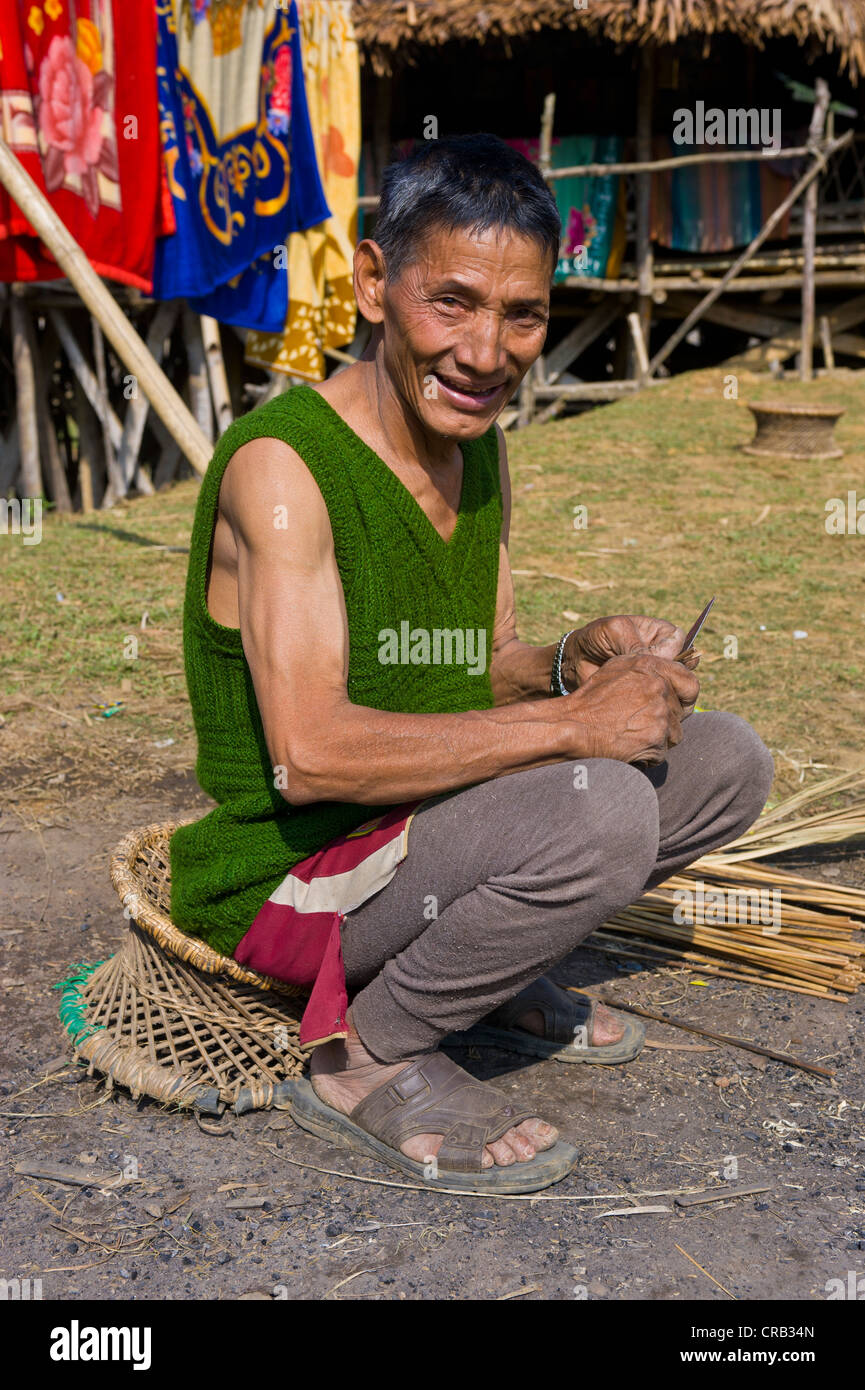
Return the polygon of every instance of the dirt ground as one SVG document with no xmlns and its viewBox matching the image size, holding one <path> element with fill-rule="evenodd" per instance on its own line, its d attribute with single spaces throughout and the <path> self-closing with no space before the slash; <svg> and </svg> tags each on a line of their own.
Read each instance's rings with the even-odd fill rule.
<svg viewBox="0 0 865 1390">
<path fill-rule="evenodd" d="M 405 1189 L 394 1171 L 313 1139 L 277 1110 L 228 1119 L 224 1136 L 201 1133 L 193 1117 L 113 1092 L 72 1063 L 50 984 L 64 978 L 73 962 L 102 960 L 119 946 L 126 924 L 108 877 L 108 854 L 122 832 L 135 824 L 190 815 L 205 804 L 189 773 L 171 773 L 142 795 L 80 788 L 37 806 L 12 798 L 0 819 L 0 879 L 4 884 L 0 978 L 5 1018 L 0 1059 L 2 1120 L 0 1278 L 41 1278 L 43 1299 L 181 1300 L 252 1299 L 661 1300 L 824 1300 L 829 1280 L 865 1275 L 865 1047 L 862 997 L 842 1005 L 703 976 L 676 967 L 624 971 L 607 955 L 583 949 L 556 972 L 561 982 L 592 988 L 837 1069 L 833 1082 L 657 1024 L 647 1025 L 651 1046 L 625 1067 L 567 1066 L 488 1051 L 457 1060 L 533 1104 L 581 1151 L 580 1165 L 567 1180 L 533 1199 L 495 1200 Z M 136 1162 L 139 1176 L 114 1189 L 76 1188 L 14 1174 L 19 1162 L 91 1163 L 118 1173 Z M 865 854 L 840 846 L 813 856 L 807 870 L 834 883 L 865 884 Z M 737 1165 L 739 1184 L 767 1185 L 765 1193 L 688 1208 L 675 1206 L 675 1192 L 721 1185 Z M 664 1208 L 634 1216 L 606 1214 L 635 1205 Z M 263 1204 L 238 1208 L 228 1204 L 253 1197 Z"/>
</svg>

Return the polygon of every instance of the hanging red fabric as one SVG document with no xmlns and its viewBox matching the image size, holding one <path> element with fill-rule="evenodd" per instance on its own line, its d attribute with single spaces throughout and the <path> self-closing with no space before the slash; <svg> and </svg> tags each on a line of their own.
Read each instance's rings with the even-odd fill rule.
<svg viewBox="0 0 865 1390">
<path fill-rule="evenodd" d="M 4 0 L 0 10 L 0 133 L 80 245 L 99 274 L 150 293 L 156 235 L 172 229 L 164 227 L 156 81 L 156 20 L 154 4 L 124 0 Z M 16 204 L 0 188 L 0 281 L 51 280 L 63 274 Z"/>
</svg>

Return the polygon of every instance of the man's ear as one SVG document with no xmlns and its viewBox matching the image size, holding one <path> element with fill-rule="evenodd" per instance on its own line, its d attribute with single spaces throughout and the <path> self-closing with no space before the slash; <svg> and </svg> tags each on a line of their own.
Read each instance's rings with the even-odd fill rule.
<svg viewBox="0 0 865 1390">
<path fill-rule="evenodd" d="M 383 252 L 377 243 L 371 239 L 365 239 L 360 242 L 355 251 L 354 262 L 354 293 L 360 312 L 367 321 L 374 324 L 382 323 L 384 315 L 382 301 L 385 281 L 384 258 Z"/>
</svg>

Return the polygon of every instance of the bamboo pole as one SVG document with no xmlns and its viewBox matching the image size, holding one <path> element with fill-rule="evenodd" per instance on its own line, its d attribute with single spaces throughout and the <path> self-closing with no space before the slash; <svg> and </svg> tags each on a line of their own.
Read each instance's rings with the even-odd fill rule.
<svg viewBox="0 0 865 1390">
<path fill-rule="evenodd" d="M 648 376 L 649 368 L 649 362 L 646 344 L 643 334 L 639 313 L 633 312 L 627 315 L 627 320 L 632 339 L 637 370 L 636 375 L 639 382 L 645 382 Z"/>
<path fill-rule="evenodd" d="M 788 289 L 801 289 L 802 278 L 801 273 L 794 273 L 744 277 L 740 280 L 732 278 L 723 285 L 724 294 L 749 294 Z M 662 303 L 667 293 L 705 291 L 722 285 L 722 280 L 704 276 L 655 276 L 654 303 Z M 605 280 L 599 277 L 569 276 L 558 282 L 559 287 L 578 289 L 583 293 L 597 291 L 607 295 L 612 294 L 634 295 L 639 287 L 635 279 Z M 837 270 L 816 271 L 815 282 L 818 288 L 861 288 L 863 284 L 863 267 L 847 271 Z"/>
<path fill-rule="evenodd" d="M 103 427 L 108 429 L 111 442 L 114 448 L 119 448 L 122 437 L 123 428 L 119 419 L 108 403 L 107 410 L 107 418 L 103 418 L 102 411 L 106 404 L 100 397 L 98 381 L 73 333 L 71 326 L 64 312 L 59 309 L 49 310 L 49 319 L 54 326 L 75 375 L 86 397 L 91 403 Z"/>
<path fill-rule="evenodd" d="M 801 177 L 792 190 L 767 220 L 757 234 L 718 283 L 691 312 L 662 346 L 650 362 L 650 374 L 654 373 L 705 312 L 715 301 L 781 220 L 787 211 L 826 166 L 828 158 L 839 149 L 850 143 L 852 136 L 852 130 L 834 142 L 824 147 L 823 151 L 817 155 L 811 168 Z"/>
<path fill-rule="evenodd" d="M 843 331 L 860 323 L 865 319 L 865 295 L 859 295 L 832 310 L 827 317 L 829 326 L 833 332 Z"/>
<path fill-rule="evenodd" d="M 830 323 L 828 317 L 824 315 L 819 320 L 820 335 L 825 367 L 831 371 L 835 369 L 835 364 Z"/>
<path fill-rule="evenodd" d="M 607 300 L 592 310 L 582 319 L 547 353 L 544 361 L 545 369 L 544 385 L 552 385 L 591 344 L 610 327 L 621 311 L 618 305 Z"/>
<path fill-rule="evenodd" d="M 551 148 L 556 99 L 556 95 L 554 91 L 545 97 L 542 115 L 539 145 L 539 169 L 546 182 L 550 179 L 552 165 Z"/>
<path fill-rule="evenodd" d="M 129 402 L 118 452 L 118 469 L 125 491 L 131 485 L 138 471 L 139 454 L 151 403 L 143 393 L 136 393 Z M 167 301 L 158 306 L 146 338 L 146 347 L 156 363 L 161 365 L 166 339 L 171 333 L 179 311 L 179 304 L 175 301 Z"/>
<path fill-rule="evenodd" d="M 34 379 L 37 399 L 41 407 L 37 413 L 37 423 L 40 443 L 40 453 L 47 473 L 50 495 L 58 512 L 67 513 L 72 512 L 72 503 L 63 460 L 61 456 L 50 408 L 49 397 L 49 374 L 38 348 L 33 320 L 28 313 L 25 319 L 34 369 Z M 49 326 L 50 341 L 47 345 L 46 358 L 53 360 L 52 344 L 56 350 L 57 340 Z"/>
<path fill-rule="evenodd" d="M 201 331 L 217 426 L 217 434 L 221 435 L 233 421 L 233 413 L 221 344 L 219 325 L 217 321 L 211 317 L 202 315 L 200 319 Z"/>
<path fill-rule="evenodd" d="M 523 428 L 530 424 L 534 415 L 536 383 L 535 376 L 536 363 L 532 363 L 524 377 L 519 390 L 519 411 L 517 419 L 517 428 Z"/>
<path fill-rule="evenodd" d="M 98 414 L 103 432 L 103 445 L 107 474 L 109 481 L 102 503 L 103 508 L 109 507 L 116 500 L 126 495 L 128 488 L 119 469 L 109 424 L 110 401 L 108 396 L 104 341 L 101 329 L 97 318 L 93 315 L 91 319 L 94 360 L 96 365 Z"/>
<path fill-rule="evenodd" d="M 282 394 L 299 379 L 293 377 L 289 374 L 273 371 L 268 374 L 270 379 L 258 400 L 258 404 L 265 404 Z"/>
<path fill-rule="evenodd" d="M 74 385 L 76 408 L 76 416 L 79 434 L 78 469 L 78 481 L 82 513 L 92 513 L 95 508 L 96 491 L 104 492 L 104 471 L 101 453 L 101 441 L 99 433 L 95 427 L 95 416 L 79 380 L 75 376 Z"/>
<path fill-rule="evenodd" d="M 10 488 L 14 487 L 20 470 L 19 421 L 15 417 L 11 423 L 8 435 L 0 437 L 0 500 L 5 499 Z"/>
<path fill-rule="evenodd" d="M 564 401 L 573 400 L 597 400 L 614 399 L 619 396 L 630 394 L 640 389 L 640 382 L 635 379 L 607 379 L 599 382 L 580 382 L 575 384 L 537 385 L 534 389 L 534 398 L 542 400 L 560 399 Z M 657 385 L 648 378 L 646 385 Z"/>
<path fill-rule="evenodd" d="M 208 381 L 207 368 L 199 318 L 188 306 L 182 314 L 182 330 L 188 365 L 188 377 L 191 408 L 205 436 L 212 445 L 213 439 L 213 414 Z"/>
<path fill-rule="evenodd" d="M 800 340 L 797 323 L 780 316 L 780 306 L 773 306 L 773 314 L 768 314 L 729 304 L 716 303 L 704 311 L 705 320 L 761 337 L 765 340 L 756 347 L 744 350 L 731 359 L 741 362 L 763 360 L 767 352 L 781 354 L 781 360 L 799 350 Z M 834 343 L 836 348 L 847 355 L 863 357 L 865 353 L 865 336 L 843 332 L 834 332 Z M 676 318 L 687 312 L 688 305 L 683 306 L 677 296 L 659 309 L 662 315 Z"/>
<path fill-rule="evenodd" d="M 651 174 L 644 170 L 637 177 L 636 200 L 636 250 L 638 289 L 637 312 L 641 341 L 647 346 L 650 342 L 653 281 L 653 253 L 651 239 Z M 637 101 L 636 147 L 638 160 L 644 164 L 651 162 L 653 105 L 655 77 L 655 52 L 653 44 L 645 44 L 640 51 L 640 66 Z M 631 355 L 629 377 L 645 377 L 649 372 L 642 369 L 636 349 Z"/>
<path fill-rule="evenodd" d="M 729 256 L 716 255 L 696 259 L 688 256 L 676 257 L 675 261 L 657 263 L 655 269 L 656 280 L 662 281 L 665 274 L 683 274 L 695 268 L 702 273 L 728 269 L 731 263 Z M 816 267 L 859 265 L 865 263 L 865 254 L 862 241 L 833 247 L 825 246 L 818 248 L 815 260 Z M 750 265 L 755 269 L 767 270 L 791 268 L 802 270 L 802 251 L 792 248 L 784 251 L 769 250 L 751 258 Z"/>
<path fill-rule="evenodd" d="M 13 289 L 11 308 L 14 371 L 16 387 L 20 458 L 20 496 L 34 499 L 43 496 L 36 397 L 35 371 L 27 325 L 28 310 L 16 285 Z"/>
<path fill-rule="evenodd" d="M 770 148 L 736 151 L 707 151 L 699 154 L 653 160 L 649 158 L 613 163 L 596 163 L 559 167 L 552 171 L 550 175 L 553 180 L 564 177 L 652 173 L 679 169 L 690 166 L 713 163 L 770 162 L 813 154 L 813 150 L 806 145 L 774 150 Z"/>
<path fill-rule="evenodd" d="M 802 157 L 812 153 L 811 149 L 807 145 L 783 148 L 776 151 L 770 148 L 738 151 L 707 151 L 699 154 L 651 160 L 622 161 L 613 163 L 591 163 L 551 168 L 546 176 L 550 181 L 572 177 L 605 177 L 615 175 L 637 174 L 679 170 L 690 166 L 719 163 L 766 162 Z M 381 198 L 376 194 L 361 195 L 357 201 L 358 209 L 370 211 L 377 209 Z"/>
<path fill-rule="evenodd" d="M 805 194 L 802 244 L 803 256 L 800 365 L 800 380 L 811 381 L 813 374 L 813 351 L 815 308 L 815 262 L 818 206 L 818 179 L 813 179 Z M 823 136 L 830 94 L 828 86 L 823 78 L 817 77 L 815 85 L 816 99 L 809 128 L 808 144 L 816 150 Z"/>
<path fill-rule="evenodd" d="M 539 166 L 542 176 L 548 181 L 552 162 L 551 147 L 556 101 L 555 91 L 545 96 L 542 114 L 539 141 Z M 518 428 L 525 427 L 532 422 L 535 410 L 535 387 L 542 379 L 540 362 L 536 361 L 529 368 L 520 386 L 516 422 Z"/>
<path fill-rule="evenodd" d="M 563 398 L 553 400 L 535 415 L 535 423 L 539 424 L 543 424 L 557 417 L 564 409 L 566 402 Z M 504 416 L 499 418 L 499 423 L 505 428 L 503 421 Z"/>
<path fill-rule="evenodd" d="M 0 182 L 21 209 L 98 322 L 123 362 L 138 379 L 139 384 L 196 471 L 202 473 L 206 470 L 212 451 L 194 417 L 165 374 L 153 360 L 141 339 L 109 291 L 92 268 L 83 251 L 4 140 L 0 137 Z"/>
<path fill-rule="evenodd" d="M 161 421 L 156 416 L 152 423 L 153 430 L 160 445 L 161 451 L 154 473 L 154 483 L 157 490 L 166 486 L 175 478 L 181 459 L 181 452 L 176 442 L 168 432 Z"/>
</svg>

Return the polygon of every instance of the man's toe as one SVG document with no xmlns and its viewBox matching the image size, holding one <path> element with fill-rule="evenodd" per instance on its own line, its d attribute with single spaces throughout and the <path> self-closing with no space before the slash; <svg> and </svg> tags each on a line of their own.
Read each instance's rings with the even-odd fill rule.
<svg viewBox="0 0 865 1390">
<path fill-rule="evenodd" d="M 596 1009 L 593 1022 L 591 1045 L 600 1046 L 612 1044 L 621 1040 L 625 1031 L 624 1024 L 620 1017 L 608 1008 L 599 1004 Z"/>
<path fill-rule="evenodd" d="M 509 1166 L 518 1160 L 512 1146 L 503 1138 L 492 1142 L 487 1145 L 487 1150 L 493 1157 L 496 1164 L 500 1166 Z"/>
<path fill-rule="evenodd" d="M 514 1132 L 525 1137 L 536 1151 L 542 1151 L 551 1148 L 557 1141 L 559 1136 L 556 1128 L 539 1119 L 531 1119 L 522 1122 Z"/>
</svg>

